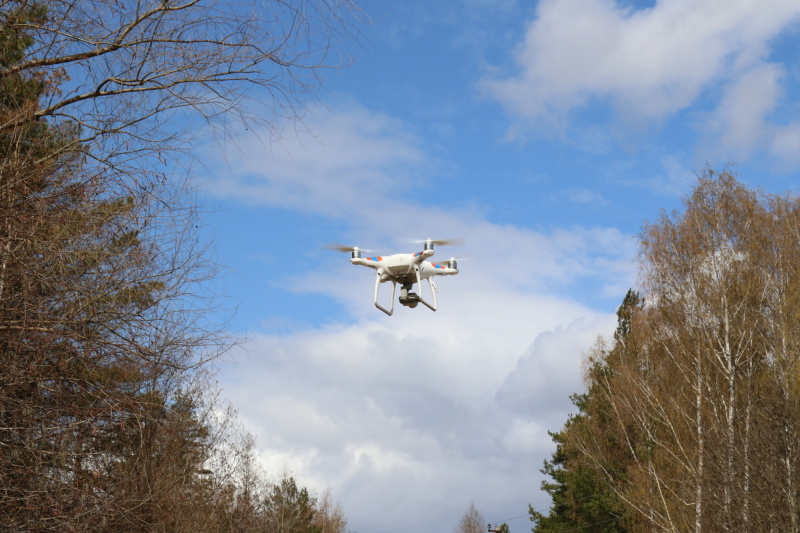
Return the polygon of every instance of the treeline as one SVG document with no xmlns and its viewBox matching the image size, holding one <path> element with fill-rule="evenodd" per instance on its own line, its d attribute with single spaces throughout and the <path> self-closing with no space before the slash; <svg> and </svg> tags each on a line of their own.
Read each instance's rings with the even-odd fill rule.
<svg viewBox="0 0 800 533">
<path fill-rule="evenodd" d="M 0 531 L 197 532 L 343 533 L 347 521 L 328 494 L 318 500 L 287 475 L 275 481 L 259 470 L 251 439 L 239 433 L 232 411 L 216 403 L 207 364 L 228 347 L 220 326 L 213 323 L 206 284 L 216 270 L 196 232 L 196 216 L 186 189 L 163 169 L 185 138 L 177 123 L 188 127 L 190 110 L 212 123 L 240 110 L 238 84 L 248 82 L 285 98 L 295 90 L 308 90 L 312 85 L 292 75 L 303 59 L 312 58 L 310 33 L 323 14 L 310 2 L 268 4 L 292 16 L 282 27 L 269 12 L 256 17 L 200 2 L 52 0 L 0 0 Z"/>
<path fill-rule="evenodd" d="M 554 502 L 548 514 L 530 510 L 535 533 L 575 530 L 597 532 L 634 531 L 756 531 L 800 532 L 800 197 L 794 194 L 770 195 L 746 187 L 727 172 L 706 171 L 680 213 L 663 213 L 656 222 L 644 226 L 640 241 L 641 292 L 629 292 L 618 312 L 619 324 L 612 343 L 599 343 L 586 358 L 587 392 L 572 397 L 577 410 L 560 431 L 551 434 L 558 448 L 543 470 L 551 479 L 542 484 Z"/>
</svg>

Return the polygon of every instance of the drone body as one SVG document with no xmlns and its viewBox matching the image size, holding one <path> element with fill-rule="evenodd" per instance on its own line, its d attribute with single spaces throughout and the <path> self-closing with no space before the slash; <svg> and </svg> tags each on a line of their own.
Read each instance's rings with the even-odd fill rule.
<svg viewBox="0 0 800 533">
<path fill-rule="evenodd" d="M 437 289 L 433 278 L 444 275 L 458 275 L 457 261 L 453 258 L 444 262 L 438 263 L 427 260 L 434 255 L 434 244 L 447 244 L 451 241 L 436 241 L 429 239 L 424 242 L 424 250 L 413 254 L 396 254 L 387 256 L 361 257 L 362 250 L 357 247 L 334 247 L 338 250 L 352 252 L 350 263 L 357 265 L 365 266 L 376 270 L 374 301 L 376 307 L 388 315 L 393 314 L 395 292 L 397 284 L 401 283 L 401 290 L 399 300 L 401 304 L 414 309 L 419 302 L 435 312 L 437 308 Z M 378 297 L 380 283 L 392 281 L 391 306 L 387 309 L 379 304 Z M 432 303 L 425 300 L 422 295 L 422 280 L 427 280 L 429 285 L 432 298 Z M 412 292 L 414 283 L 419 285 L 419 294 Z"/>
</svg>

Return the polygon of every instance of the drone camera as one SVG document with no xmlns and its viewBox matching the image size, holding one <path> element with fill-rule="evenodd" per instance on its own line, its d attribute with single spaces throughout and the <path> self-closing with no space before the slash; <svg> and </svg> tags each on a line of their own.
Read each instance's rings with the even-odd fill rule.
<svg viewBox="0 0 800 533">
<path fill-rule="evenodd" d="M 401 294 L 399 300 L 401 304 L 409 307 L 414 308 L 419 304 L 420 298 L 416 293 L 408 291 L 407 289 L 402 289 Z"/>
</svg>

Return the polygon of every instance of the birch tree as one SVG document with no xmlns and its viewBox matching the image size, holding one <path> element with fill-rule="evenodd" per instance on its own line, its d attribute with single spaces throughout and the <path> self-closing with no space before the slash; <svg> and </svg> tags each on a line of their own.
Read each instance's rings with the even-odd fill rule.
<svg viewBox="0 0 800 533">
<path fill-rule="evenodd" d="M 708 169 L 685 202 L 683 211 L 663 215 L 643 228 L 640 251 L 641 283 L 646 305 L 632 314 L 629 336 L 610 347 L 600 344 L 589 355 L 587 368 L 590 396 L 587 403 L 587 431 L 571 434 L 584 459 L 604 478 L 607 486 L 643 521 L 642 531 L 798 531 L 797 502 L 797 455 L 798 435 L 797 374 L 799 362 L 797 299 L 800 288 L 797 266 L 800 256 L 798 233 L 800 199 L 793 195 L 771 196 L 744 186 L 727 172 L 718 174 Z"/>
<path fill-rule="evenodd" d="M 484 533 L 487 528 L 487 521 L 483 515 L 472 502 L 468 509 L 460 520 L 457 526 L 453 528 L 453 533 Z"/>
</svg>

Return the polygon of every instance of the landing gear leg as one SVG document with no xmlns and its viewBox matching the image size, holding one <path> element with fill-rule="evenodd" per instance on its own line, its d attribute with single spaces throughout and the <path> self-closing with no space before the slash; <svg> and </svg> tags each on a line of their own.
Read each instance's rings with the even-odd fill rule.
<svg viewBox="0 0 800 533">
<path fill-rule="evenodd" d="M 420 277 L 420 271 L 419 266 L 415 265 L 415 270 L 417 281 L 419 288 L 419 293 L 418 300 L 433 311 L 437 311 L 437 289 L 431 277 L 428 278 L 429 285 L 431 292 L 433 300 L 433 306 L 424 300 L 422 296 L 422 285 Z"/>
<path fill-rule="evenodd" d="M 378 294 L 382 276 L 382 272 L 377 272 L 376 282 L 375 286 L 374 297 L 374 302 L 376 307 L 385 313 L 390 316 L 393 314 L 394 301 L 396 286 L 396 282 L 392 280 L 392 289 L 391 302 L 390 309 L 388 310 L 381 306 L 378 302 Z"/>
</svg>

